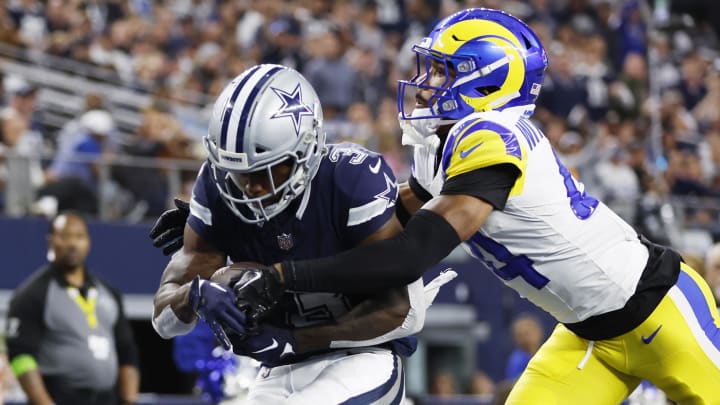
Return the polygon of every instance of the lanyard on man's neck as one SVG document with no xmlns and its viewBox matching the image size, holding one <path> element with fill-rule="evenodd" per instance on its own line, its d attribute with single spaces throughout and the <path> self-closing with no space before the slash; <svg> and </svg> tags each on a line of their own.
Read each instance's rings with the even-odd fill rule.
<svg viewBox="0 0 720 405">
<path fill-rule="evenodd" d="M 88 288 L 87 298 L 83 297 L 78 288 L 70 286 L 67 289 L 69 296 L 74 300 L 86 317 L 89 326 L 93 329 L 97 327 L 97 321 L 96 308 L 98 292 L 96 288 L 92 287 Z"/>
</svg>

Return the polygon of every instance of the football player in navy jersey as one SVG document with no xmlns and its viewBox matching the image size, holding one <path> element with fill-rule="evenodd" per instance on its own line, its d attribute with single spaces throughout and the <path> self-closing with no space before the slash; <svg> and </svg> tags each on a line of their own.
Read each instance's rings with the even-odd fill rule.
<svg viewBox="0 0 720 405">
<path fill-rule="evenodd" d="M 388 238 L 402 229 L 394 214 L 398 189 L 393 174 L 381 155 L 350 143 L 325 145 L 321 105 L 313 88 L 297 71 L 278 65 L 256 65 L 238 76 L 222 92 L 215 103 L 205 144 L 209 159 L 200 169 L 189 205 L 189 216 L 181 239 L 185 245 L 173 255 L 163 274 L 154 301 L 153 326 L 164 339 L 190 332 L 199 317 L 206 321 L 225 347 L 263 362 L 264 366 L 248 395 L 247 404 L 291 403 L 296 404 L 364 403 L 399 404 L 404 395 L 404 377 L 400 355 L 408 356 L 416 349 L 412 334 L 422 327 L 427 302 L 431 302 L 433 288 L 429 285 L 424 292 L 421 279 L 404 286 L 361 294 L 309 293 L 287 292 L 278 298 L 276 309 L 255 320 L 236 302 L 247 279 L 229 280 L 221 275 L 232 274 L 233 266 L 225 267 L 228 262 L 258 262 L 266 265 L 285 260 L 328 256 L 361 244 Z"/>
<path fill-rule="evenodd" d="M 400 191 L 397 211 L 412 214 L 400 235 L 321 259 L 287 261 L 251 271 L 261 275 L 246 285 L 271 302 L 273 292 L 283 287 L 296 291 L 327 291 L 361 293 L 401 285 L 415 279 L 461 244 L 504 282 L 561 322 L 530 362 L 508 398 L 507 404 L 618 404 L 645 378 L 664 391 L 669 398 L 681 404 L 720 404 L 720 322 L 711 291 L 702 278 L 671 249 L 648 242 L 604 204 L 588 193 L 557 157 L 542 131 L 530 120 L 548 62 L 544 48 L 533 31 L 519 19 L 498 10 L 470 9 L 457 12 L 437 24 L 431 33 L 413 48 L 417 58 L 417 76 L 399 84 L 398 105 L 406 144 L 414 144 L 413 178 Z M 412 100 L 415 105 L 405 107 L 406 100 Z"/>
</svg>

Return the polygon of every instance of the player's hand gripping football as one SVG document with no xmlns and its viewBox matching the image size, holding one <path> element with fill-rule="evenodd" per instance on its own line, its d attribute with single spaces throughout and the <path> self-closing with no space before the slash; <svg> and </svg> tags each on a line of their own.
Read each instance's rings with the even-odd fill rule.
<svg viewBox="0 0 720 405">
<path fill-rule="evenodd" d="M 198 276 L 191 282 L 188 298 L 189 303 L 197 315 L 206 322 L 226 350 L 232 349 L 232 345 L 225 331 L 225 327 L 239 336 L 243 336 L 247 332 L 246 322 L 247 318 L 245 314 L 237 305 L 237 300 L 234 293 L 227 287 L 212 281 L 202 279 Z"/>
<path fill-rule="evenodd" d="M 284 289 L 278 274 L 274 268 L 270 267 L 262 267 L 248 269 L 232 284 L 232 288 L 237 298 L 237 304 L 240 308 L 245 309 L 249 317 L 255 322 L 259 322 L 276 307 L 284 291 Z"/>
<path fill-rule="evenodd" d="M 254 326 L 273 310 L 280 300 L 284 291 L 284 287 L 277 272 L 273 267 L 251 262 L 239 262 L 223 268 L 215 272 L 211 279 L 216 282 L 230 287 L 236 296 L 238 306 L 248 317 L 248 325 Z"/>
<path fill-rule="evenodd" d="M 149 234 L 150 237 L 153 241 L 153 246 L 157 248 L 163 248 L 162 253 L 167 256 L 170 255 L 180 249 L 183 245 L 183 234 L 185 225 L 190 211 L 188 202 L 175 198 L 174 201 L 176 208 L 167 210 L 161 214 L 154 224 Z"/>
</svg>

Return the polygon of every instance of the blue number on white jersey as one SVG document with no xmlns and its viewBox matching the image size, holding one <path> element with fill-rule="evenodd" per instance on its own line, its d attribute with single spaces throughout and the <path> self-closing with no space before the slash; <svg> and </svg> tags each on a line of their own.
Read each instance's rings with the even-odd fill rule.
<svg viewBox="0 0 720 405">
<path fill-rule="evenodd" d="M 579 190 L 569 170 L 564 166 L 556 155 L 555 156 L 559 168 L 559 172 L 564 179 L 564 183 L 570 203 L 571 208 L 576 217 L 582 220 L 589 218 L 598 206 L 599 202 L 595 197 L 586 194 L 583 190 Z M 518 119 L 516 126 L 528 142 L 529 148 L 532 150 L 544 136 L 537 128 L 531 125 L 523 119 Z"/>
<path fill-rule="evenodd" d="M 512 254 L 506 247 L 490 238 L 477 233 L 470 240 L 476 244 L 466 244 L 477 258 L 484 262 L 494 273 L 505 281 L 509 281 L 514 279 L 519 276 L 526 282 L 537 289 L 542 289 L 550 280 L 533 268 L 533 261 L 524 255 L 517 256 Z M 480 248 L 488 254 L 483 254 L 479 250 Z M 487 260 L 491 255 L 492 259 Z"/>
</svg>

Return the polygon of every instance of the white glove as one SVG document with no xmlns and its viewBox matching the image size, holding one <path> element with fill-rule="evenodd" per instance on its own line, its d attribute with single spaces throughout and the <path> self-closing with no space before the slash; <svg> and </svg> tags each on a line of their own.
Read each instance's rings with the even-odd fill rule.
<svg viewBox="0 0 720 405">
<path fill-rule="evenodd" d="M 456 277 L 457 273 L 451 269 L 446 269 L 433 279 L 429 283 L 423 287 L 421 278 L 408 285 L 408 297 L 410 301 L 410 309 L 403 324 L 381 336 L 361 341 L 333 341 L 329 344 L 331 348 L 344 348 L 372 346 L 417 333 L 421 330 L 424 325 L 427 308 L 431 305 L 441 287 Z"/>
<path fill-rule="evenodd" d="M 438 293 L 440 288 L 452 280 L 457 277 L 457 273 L 450 268 L 449 268 L 442 271 L 439 275 L 432 279 L 429 283 L 424 286 L 424 293 L 425 305 L 426 309 L 432 304 Z"/>
</svg>

